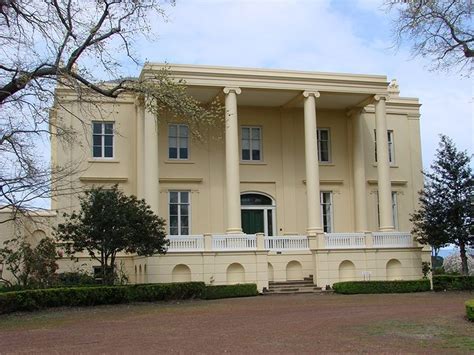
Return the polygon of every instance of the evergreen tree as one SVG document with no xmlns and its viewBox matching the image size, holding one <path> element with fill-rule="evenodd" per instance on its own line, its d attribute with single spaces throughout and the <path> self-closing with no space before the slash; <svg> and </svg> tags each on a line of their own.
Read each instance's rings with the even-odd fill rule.
<svg viewBox="0 0 474 355">
<path fill-rule="evenodd" d="M 411 217 L 414 226 L 412 232 L 417 235 L 422 243 L 431 245 L 435 252 L 435 256 L 440 248 L 448 244 L 454 244 L 460 248 L 461 270 L 463 275 L 468 275 L 468 263 L 466 253 L 466 249 L 474 245 L 473 226 L 473 220 L 471 212 L 471 199 L 473 195 L 473 174 L 469 165 L 471 157 L 465 152 L 457 150 L 452 140 L 445 135 L 441 135 L 440 143 L 430 172 L 423 172 L 425 179 L 424 189 L 420 193 L 420 207 Z"/>
<path fill-rule="evenodd" d="M 164 227 L 165 223 L 164 219 L 156 216 L 144 200 L 140 200 L 133 196 L 127 196 L 115 186 L 111 189 L 93 188 L 80 197 L 81 210 L 77 213 L 75 211 L 70 214 L 64 214 L 65 222 L 58 225 L 57 232 L 57 238 L 71 245 L 67 251 L 71 256 L 78 252 L 86 251 L 92 258 L 100 262 L 103 283 L 110 284 L 114 282 L 115 274 L 115 262 L 118 253 L 134 253 L 144 256 L 150 256 L 156 254 L 165 254 L 168 243 Z"/>
</svg>

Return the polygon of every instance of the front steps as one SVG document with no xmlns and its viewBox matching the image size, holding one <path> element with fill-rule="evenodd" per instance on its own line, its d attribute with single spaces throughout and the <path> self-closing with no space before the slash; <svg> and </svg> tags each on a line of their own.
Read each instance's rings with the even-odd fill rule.
<svg viewBox="0 0 474 355">
<path fill-rule="evenodd" d="M 314 293 L 318 293 L 322 292 L 322 289 L 314 284 L 312 275 L 309 276 L 311 277 L 307 277 L 302 280 L 276 282 L 270 281 L 268 290 L 264 290 L 264 294 L 268 295 L 277 294 L 295 294 Z"/>
</svg>

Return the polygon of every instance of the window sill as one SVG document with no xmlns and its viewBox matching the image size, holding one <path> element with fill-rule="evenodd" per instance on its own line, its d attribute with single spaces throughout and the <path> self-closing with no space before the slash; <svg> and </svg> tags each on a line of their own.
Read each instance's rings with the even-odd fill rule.
<svg viewBox="0 0 474 355">
<path fill-rule="evenodd" d="M 267 163 L 262 161 L 240 161 L 240 165 L 267 165 Z"/>
<path fill-rule="evenodd" d="M 393 168 L 398 168 L 400 167 L 396 164 L 390 164 L 390 166 L 388 167 Z M 373 163 L 373 167 L 377 167 L 378 165 L 377 163 Z"/>
<path fill-rule="evenodd" d="M 331 167 L 335 166 L 335 164 L 331 162 L 319 162 L 319 166 L 326 166 Z"/>
<path fill-rule="evenodd" d="M 89 159 L 88 162 L 91 163 L 120 163 L 120 161 L 116 159 L 110 158 L 112 159 L 104 158 L 97 158 L 93 159 Z"/>
<path fill-rule="evenodd" d="M 181 160 L 165 160 L 164 163 L 167 164 L 195 164 L 195 162 L 187 160 L 183 160 L 185 159 Z"/>
</svg>

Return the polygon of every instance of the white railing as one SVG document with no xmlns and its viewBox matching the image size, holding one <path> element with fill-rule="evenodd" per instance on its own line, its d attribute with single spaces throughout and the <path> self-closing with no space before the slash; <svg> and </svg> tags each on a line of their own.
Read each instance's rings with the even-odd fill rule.
<svg viewBox="0 0 474 355">
<path fill-rule="evenodd" d="M 201 235 L 189 235 L 187 236 L 169 236 L 167 237 L 170 242 L 168 248 L 168 252 L 196 251 L 200 251 L 204 250 L 204 237 Z"/>
<path fill-rule="evenodd" d="M 243 234 L 241 235 L 212 235 L 212 246 L 213 250 L 257 250 L 256 235 L 249 235 Z"/>
<path fill-rule="evenodd" d="M 398 232 L 373 232 L 373 246 L 379 248 L 386 248 L 407 247 L 413 247 L 413 239 L 410 233 Z"/>
<path fill-rule="evenodd" d="M 287 250 L 309 250 L 309 245 L 307 236 L 270 236 L 265 238 L 265 249 L 274 251 Z"/>
<path fill-rule="evenodd" d="M 350 248 L 366 248 L 365 237 L 365 233 L 325 233 L 325 244 L 327 249 Z"/>
</svg>

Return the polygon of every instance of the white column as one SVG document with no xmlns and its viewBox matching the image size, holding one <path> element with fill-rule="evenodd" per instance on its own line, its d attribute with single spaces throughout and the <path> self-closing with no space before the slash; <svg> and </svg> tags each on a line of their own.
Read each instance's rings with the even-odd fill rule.
<svg viewBox="0 0 474 355">
<path fill-rule="evenodd" d="M 150 113 L 145 107 L 144 114 L 144 160 L 143 164 L 144 178 L 144 198 L 151 207 L 155 214 L 159 214 L 159 166 L 158 143 L 158 126 L 157 117 L 152 113 Z"/>
<path fill-rule="evenodd" d="M 316 109 L 315 99 L 321 95 L 316 91 L 306 91 L 303 93 L 304 99 L 304 119 L 305 141 L 305 153 L 306 175 L 307 209 L 307 235 L 312 236 L 322 232 L 321 221 L 320 190 L 318 153 L 317 140 L 317 132 Z"/>
<path fill-rule="evenodd" d="M 377 95 L 376 94 L 375 99 L 376 136 L 377 148 L 377 162 L 378 184 L 379 214 L 380 212 L 380 231 L 390 231 L 394 230 L 392 215 L 391 186 L 388 149 L 387 127 L 386 116 L 386 97 Z"/>
<path fill-rule="evenodd" d="M 240 179 L 239 166 L 240 162 L 239 155 L 238 126 L 237 103 L 237 95 L 241 93 L 241 89 L 238 88 L 224 87 L 225 99 L 225 142 L 226 164 L 226 196 L 227 228 L 226 232 L 229 234 L 236 233 L 242 233 L 241 224 L 240 195 Z"/>
<path fill-rule="evenodd" d="M 138 98 L 135 100 L 136 114 L 136 159 L 137 163 L 136 172 L 136 193 L 138 198 L 144 198 L 144 139 L 144 129 L 145 109 L 144 102 L 143 98 Z"/>
<path fill-rule="evenodd" d="M 353 165 L 354 206 L 355 216 L 355 228 L 356 232 L 367 232 L 367 196 L 366 185 L 365 162 L 364 139 L 364 121 L 361 116 L 361 110 L 356 110 L 352 115 L 352 125 L 353 147 L 352 153 Z"/>
</svg>

